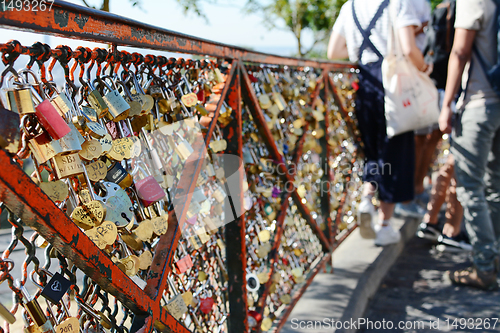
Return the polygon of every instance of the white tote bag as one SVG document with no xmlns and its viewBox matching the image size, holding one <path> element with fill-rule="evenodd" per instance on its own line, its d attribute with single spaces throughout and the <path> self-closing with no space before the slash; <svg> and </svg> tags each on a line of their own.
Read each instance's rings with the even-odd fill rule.
<svg viewBox="0 0 500 333">
<path fill-rule="evenodd" d="M 388 52 L 383 61 L 382 66 L 382 77 L 385 94 L 384 100 L 387 129 L 387 135 L 389 138 L 409 131 L 423 128 L 432 125 L 438 121 L 440 111 L 438 104 L 438 93 L 437 89 L 430 78 L 424 73 L 418 70 L 411 61 L 404 56 L 402 52 L 397 32 L 394 26 L 396 15 L 393 0 L 389 7 L 391 20 L 391 24 L 388 42 Z"/>
</svg>

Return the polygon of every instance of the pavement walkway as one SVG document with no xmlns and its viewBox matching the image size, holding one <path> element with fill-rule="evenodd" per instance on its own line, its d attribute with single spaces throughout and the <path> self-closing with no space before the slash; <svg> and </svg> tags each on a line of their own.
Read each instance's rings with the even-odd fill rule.
<svg viewBox="0 0 500 333">
<path fill-rule="evenodd" d="M 319 273 L 292 312 L 282 333 L 303 332 L 325 333 L 343 332 L 500 332 L 500 291 L 488 292 L 466 287 L 453 286 L 444 274 L 447 270 L 465 267 L 470 264 L 468 252 L 441 252 L 429 241 L 420 239 L 414 236 L 418 224 L 416 220 L 398 221 L 403 238 L 400 243 L 382 248 L 375 247 L 372 240 L 362 239 L 356 230 L 334 253 L 333 264 L 334 274 Z"/>
</svg>

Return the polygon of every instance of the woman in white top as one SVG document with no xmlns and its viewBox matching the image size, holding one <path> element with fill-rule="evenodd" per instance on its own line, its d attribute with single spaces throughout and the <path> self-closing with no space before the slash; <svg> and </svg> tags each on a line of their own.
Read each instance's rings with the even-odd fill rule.
<svg viewBox="0 0 500 333">
<path fill-rule="evenodd" d="M 389 0 L 349 0 L 343 5 L 333 29 L 328 48 L 328 58 L 333 59 L 348 59 L 359 64 L 359 89 L 357 93 L 356 114 L 364 145 L 365 159 L 364 179 L 365 183 L 362 201 L 358 208 L 358 222 L 362 236 L 375 238 L 375 244 L 381 246 L 399 242 L 400 234 L 390 225 L 396 202 L 412 201 L 414 194 L 414 186 L 413 182 L 415 153 L 414 148 L 414 132 L 408 132 L 388 139 L 386 133 L 386 124 L 384 110 L 384 92 L 381 76 L 381 63 L 387 51 L 387 41 L 389 34 Z M 392 0 L 392 6 L 396 6 L 395 26 L 398 32 L 404 54 L 423 72 L 428 68 L 415 41 L 415 29 L 421 24 L 409 0 Z M 375 225 L 372 220 L 374 209 L 371 199 L 376 191 L 380 199 L 379 220 Z"/>
</svg>

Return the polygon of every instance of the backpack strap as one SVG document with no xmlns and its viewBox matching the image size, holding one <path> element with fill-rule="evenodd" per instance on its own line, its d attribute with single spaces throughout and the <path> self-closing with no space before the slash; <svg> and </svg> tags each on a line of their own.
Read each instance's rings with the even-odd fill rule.
<svg viewBox="0 0 500 333">
<path fill-rule="evenodd" d="M 355 1 L 353 0 L 352 3 L 352 8 L 353 18 L 356 25 L 363 37 L 363 41 L 361 45 L 359 50 L 358 59 L 361 60 L 362 53 L 366 48 L 370 48 L 378 57 L 381 61 L 383 58 L 383 56 L 373 44 L 369 38 L 371 34 L 371 30 L 375 27 L 375 25 L 378 20 L 382 15 L 385 8 L 389 6 L 390 0 L 384 0 L 379 7 L 376 13 L 370 22 L 367 28 L 363 29 L 361 26 L 355 11 Z"/>
</svg>

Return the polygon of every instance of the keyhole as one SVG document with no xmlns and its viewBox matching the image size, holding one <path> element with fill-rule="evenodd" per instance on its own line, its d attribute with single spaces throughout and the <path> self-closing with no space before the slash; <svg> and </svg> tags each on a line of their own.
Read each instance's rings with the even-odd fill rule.
<svg viewBox="0 0 500 333">
<path fill-rule="evenodd" d="M 127 213 L 122 212 L 121 215 L 121 217 L 125 219 L 129 224 L 131 221 L 126 214 Z M 114 223 L 118 225 L 119 225 L 119 222 Z"/>
<path fill-rule="evenodd" d="M 248 278 L 248 282 L 247 280 L 248 286 L 252 289 L 253 289 L 257 287 L 257 282 L 253 277 L 249 279 Z"/>
</svg>

